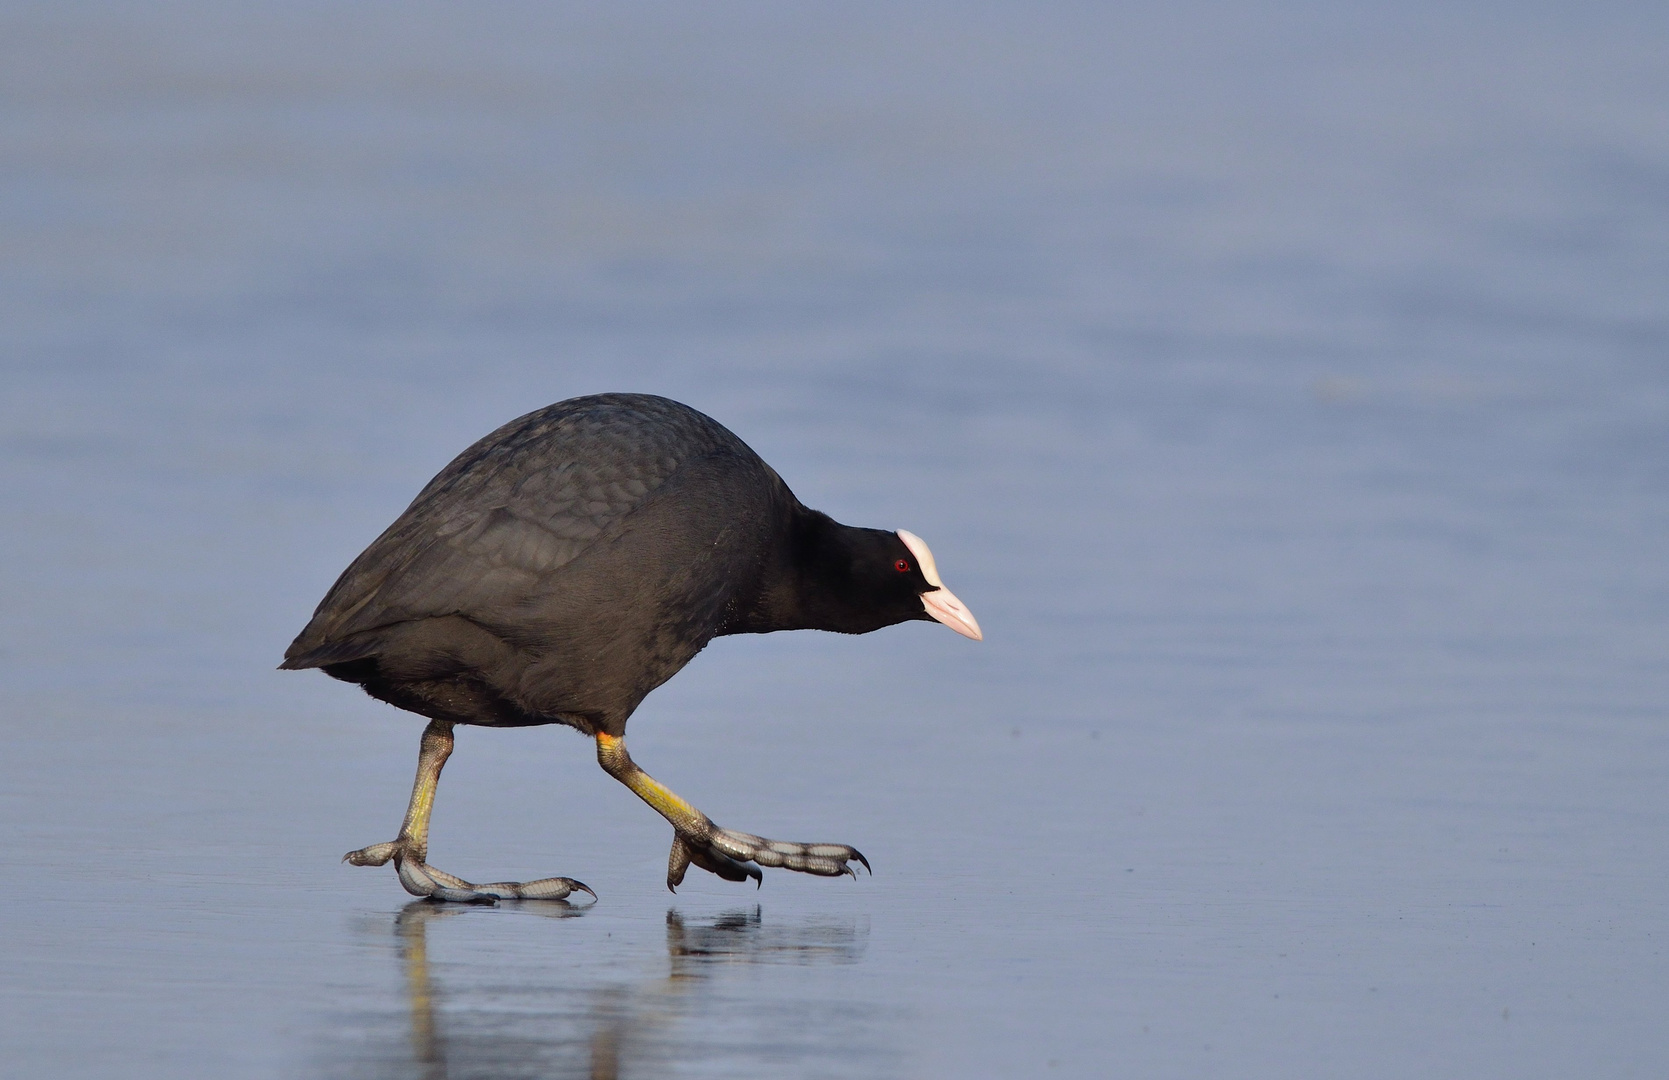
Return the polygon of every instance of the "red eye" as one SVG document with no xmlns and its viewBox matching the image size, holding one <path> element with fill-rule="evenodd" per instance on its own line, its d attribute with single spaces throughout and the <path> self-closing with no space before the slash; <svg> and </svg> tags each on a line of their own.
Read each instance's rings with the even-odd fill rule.
<svg viewBox="0 0 1669 1080">
<path fill-rule="evenodd" d="M 895 569 L 901 573 L 907 573 L 910 569 L 910 563 L 904 559 L 899 559 L 895 564 Z"/>
</svg>

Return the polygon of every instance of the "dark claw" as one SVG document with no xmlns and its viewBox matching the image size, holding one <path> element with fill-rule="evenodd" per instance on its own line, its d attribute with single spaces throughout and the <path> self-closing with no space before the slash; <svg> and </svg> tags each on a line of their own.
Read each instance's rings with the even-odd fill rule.
<svg viewBox="0 0 1669 1080">
<path fill-rule="evenodd" d="M 851 857 L 865 866 L 867 872 L 873 877 L 873 871 L 867 859 L 859 852 L 854 849 Z M 855 879 L 855 872 L 852 872 L 852 875 Z"/>
</svg>

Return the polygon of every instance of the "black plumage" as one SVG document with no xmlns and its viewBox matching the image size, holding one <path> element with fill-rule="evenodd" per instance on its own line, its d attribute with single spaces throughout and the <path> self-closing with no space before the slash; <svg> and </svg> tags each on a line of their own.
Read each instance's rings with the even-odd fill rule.
<svg viewBox="0 0 1669 1080">
<path fill-rule="evenodd" d="M 285 655 L 283 669 L 319 668 L 386 701 L 430 718 L 450 749 L 452 725 L 516 726 L 562 722 L 598 738 L 600 758 L 623 737 L 626 721 L 643 697 L 679 670 L 717 635 L 811 628 L 859 634 L 908 620 L 937 618 L 973 638 L 979 627 L 939 582 L 930 551 L 910 534 L 848 527 L 802 505 L 774 470 L 728 429 L 686 405 L 650 395 L 606 394 L 563 401 L 514 420 L 468 448 L 429 483 L 400 517 L 344 571 Z"/>
</svg>

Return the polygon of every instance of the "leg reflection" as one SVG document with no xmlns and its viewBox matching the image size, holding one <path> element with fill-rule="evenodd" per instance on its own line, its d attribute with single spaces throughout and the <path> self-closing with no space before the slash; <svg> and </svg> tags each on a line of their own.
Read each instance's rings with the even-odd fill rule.
<svg viewBox="0 0 1669 1080">
<path fill-rule="evenodd" d="M 524 1039 L 492 1039 L 490 1030 L 499 1026 L 490 1015 L 480 1018 L 487 1023 L 461 1022 L 456 1046 L 445 1035 L 447 1023 L 442 1015 L 440 991 L 430 965 L 428 933 L 432 923 L 466 914 L 467 908 L 424 900 L 410 902 L 395 916 L 394 927 L 404 971 L 411 1055 L 425 1080 L 451 1080 L 455 1060 L 459 1077 L 480 1075 L 484 1065 L 492 1072 L 505 1066 L 514 1071 L 522 1064 L 552 1065 L 572 1056 L 572 1039 L 552 1040 L 549 1045 L 529 1045 Z M 590 1039 L 590 1077 L 613 1078 L 618 1075 L 614 1039 L 602 1037 Z M 582 913 L 561 900 L 522 903 L 519 910 L 550 918 L 568 918 Z M 462 992 L 466 1008 L 478 993 Z M 583 1075 L 569 1068 L 555 1075 Z M 384 1066 L 397 1066 L 397 1062 L 384 1062 Z M 599 1024 L 599 1035 L 608 1026 Z M 471 1007 L 472 1018 L 480 1011 Z"/>
<path fill-rule="evenodd" d="M 797 925 L 765 926 L 761 907 L 756 905 L 751 911 L 728 912 L 707 923 L 688 925 L 677 909 L 668 910 L 666 917 L 670 981 L 709 977 L 715 964 L 732 963 L 776 963 L 802 965 L 823 963 L 850 964 L 861 959 L 866 938 L 852 922 L 812 921 Z"/>
<path fill-rule="evenodd" d="M 429 972 L 427 948 L 427 925 L 431 919 L 445 917 L 457 913 L 457 909 L 448 909 L 423 901 L 408 904 L 395 918 L 395 927 L 403 962 L 410 1016 L 412 1053 L 426 1080 L 445 1080 L 447 1073 L 445 1048 L 436 1023 L 436 1008 Z"/>
<path fill-rule="evenodd" d="M 735 1010 L 738 994 L 767 993 L 764 982 L 737 969 L 738 965 L 813 965 L 858 963 L 868 935 L 849 920 L 813 920 L 781 925 L 768 923 L 760 907 L 697 918 L 670 909 L 665 915 L 665 968 L 643 952 L 643 939 L 616 926 L 612 936 L 524 934 L 501 920 L 535 914 L 564 919 L 583 913 L 560 902 L 525 902 L 510 910 L 475 909 L 423 900 L 407 905 L 393 920 L 404 984 L 405 1032 L 382 1028 L 394 1041 L 362 1042 L 369 1019 L 362 1010 L 344 1017 L 344 1027 L 358 1032 L 359 1051 L 334 1063 L 358 1076 L 420 1076 L 428 1080 L 521 1076 L 606 1078 L 663 1075 L 679 1060 L 700 1060 L 721 1068 L 733 1059 L 738 1071 L 756 1071 L 768 1052 L 773 1067 L 827 1061 L 832 1048 L 874 1045 L 891 1018 L 865 1018 L 870 1009 L 849 1001 L 805 1001 L 799 1015 L 773 998 L 759 1015 Z M 745 1038 L 736 1039 L 737 1028 L 759 1027 Z M 518 942 L 505 948 L 506 931 Z"/>
</svg>

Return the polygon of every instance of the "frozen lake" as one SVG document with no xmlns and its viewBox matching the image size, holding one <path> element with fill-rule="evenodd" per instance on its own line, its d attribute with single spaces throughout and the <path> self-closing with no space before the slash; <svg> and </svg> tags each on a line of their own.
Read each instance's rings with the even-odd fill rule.
<svg viewBox="0 0 1669 1080">
<path fill-rule="evenodd" d="M 1337 5 L 989 10 L 747 7 L 101 6 L 13 3 L 0 12 L 0 834 L 0 1070 L 13 1077 L 1664 1077 L 1669 1063 L 1669 14 L 1661 4 L 1378 11 Z M 610 389 L 662 392 L 720 418 L 774 465 L 804 501 L 850 523 L 917 531 L 987 632 L 982 645 L 916 623 L 856 639 L 805 633 L 721 640 L 643 704 L 629 729 L 636 760 L 725 825 L 783 838 L 853 842 L 876 867 L 854 883 L 768 871 L 759 891 L 694 871 L 676 897 L 662 885 L 669 832 L 568 730 L 461 731 L 434 816 L 435 862 L 474 879 L 569 874 L 598 889 L 598 904 L 412 905 L 390 873 L 336 862 L 398 828 L 423 723 L 317 674 L 273 670 L 333 577 L 459 449 L 507 419 L 560 398 Z"/>
</svg>

